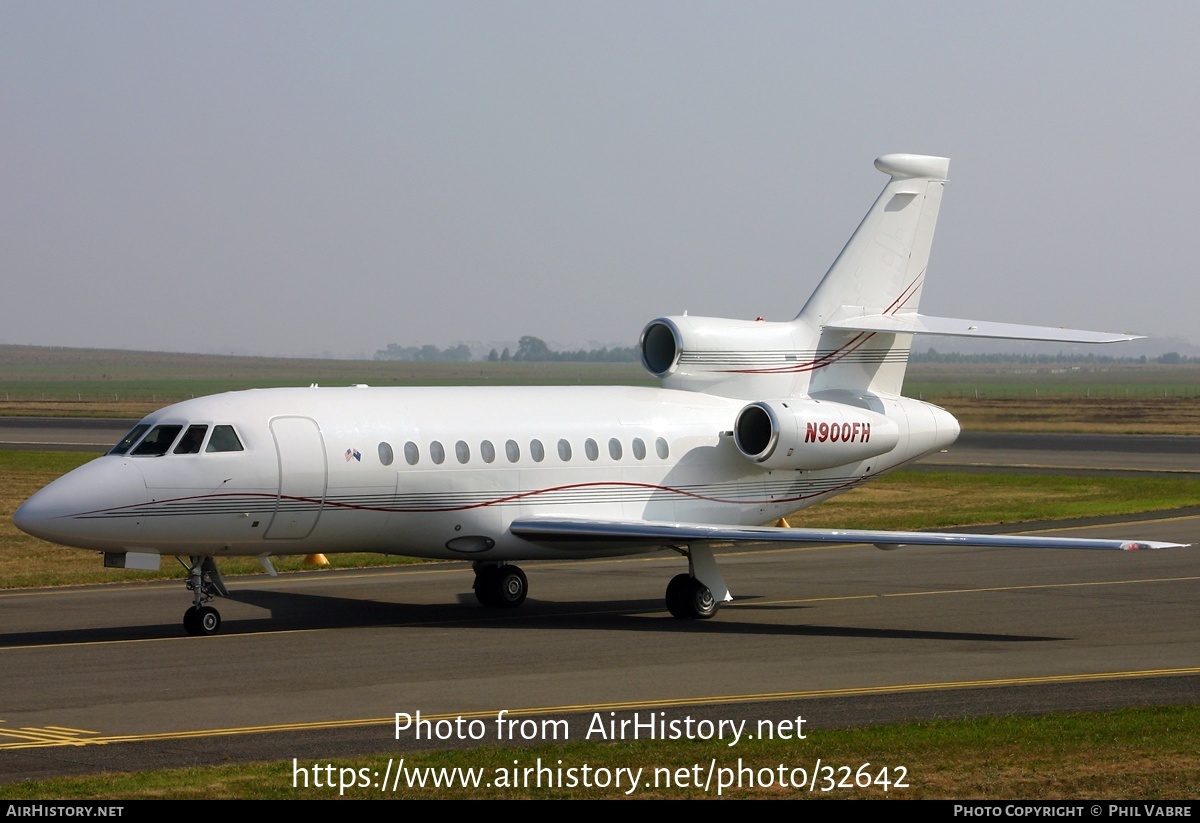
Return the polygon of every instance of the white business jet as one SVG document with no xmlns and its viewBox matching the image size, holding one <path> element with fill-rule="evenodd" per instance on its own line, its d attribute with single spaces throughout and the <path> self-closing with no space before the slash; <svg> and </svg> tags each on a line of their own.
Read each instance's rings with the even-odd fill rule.
<svg viewBox="0 0 1200 823">
<path fill-rule="evenodd" d="M 932 317 L 917 312 L 949 163 L 946 158 L 892 153 L 874 164 L 891 179 L 798 316 L 787 323 L 677 316 L 652 320 L 640 335 L 642 362 L 663 387 L 301 388 L 240 391 L 185 401 L 150 414 L 107 454 L 50 484 L 17 509 L 13 522 L 28 533 L 57 543 L 104 553 L 106 566 L 157 569 L 163 554 L 184 561 L 194 602 L 183 622 L 191 634 L 215 634 L 222 620 L 209 601 L 226 593 L 215 560 L 256 555 L 271 572 L 269 555 L 347 552 L 376 552 L 474 561 L 476 597 L 486 607 L 516 607 L 527 597 L 527 578 L 513 560 L 591 558 L 673 549 L 688 559 L 688 572 L 672 579 L 666 589 L 666 608 L 678 618 L 710 618 L 731 595 L 714 558 L 713 544 L 849 542 L 892 548 L 905 544 L 1100 549 L 1160 548 L 1179 544 L 1013 536 L 802 529 L 762 526 L 954 443 L 959 423 L 942 408 L 900 396 L 913 333 L 1103 343 L 1132 336 Z"/>
</svg>

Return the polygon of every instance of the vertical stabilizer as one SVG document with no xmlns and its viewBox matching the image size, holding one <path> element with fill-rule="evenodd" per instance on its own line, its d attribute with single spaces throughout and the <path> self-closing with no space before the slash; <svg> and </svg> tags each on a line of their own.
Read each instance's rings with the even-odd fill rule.
<svg viewBox="0 0 1200 823">
<path fill-rule="evenodd" d="M 900 394 L 912 335 L 877 332 L 857 332 L 824 328 L 828 323 L 858 316 L 916 314 L 949 164 L 948 158 L 892 153 L 874 161 L 877 168 L 891 177 L 888 183 L 795 320 L 819 337 L 818 350 L 821 367 L 812 371 L 808 391 L 839 389 L 887 394 Z"/>
</svg>

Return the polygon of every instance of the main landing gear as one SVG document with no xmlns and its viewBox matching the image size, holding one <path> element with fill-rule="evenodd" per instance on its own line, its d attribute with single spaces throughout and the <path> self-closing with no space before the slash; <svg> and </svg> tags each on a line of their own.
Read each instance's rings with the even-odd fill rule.
<svg viewBox="0 0 1200 823">
<path fill-rule="evenodd" d="M 672 548 L 687 557 L 689 562 L 689 572 L 675 576 L 668 584 L 665 597 L 667 608 L 671 615 L 680 619 L 708 619 L 714 616 L 722 603 L 732 599 L 724 580 L 716 564 L 711 548 L 704 543 L 688 547 L 672 546 Z"/>
<path fill-rule="evenodd" d="M 186 588 L 193 593 L 193 606 L 184 613 L 183 625 L 189 635 L 214 635 L 219 632 L 221 623 L 219 612 L 214 608 L 205 604 L 216 596 L 228 596 L 228 592 L 222 581 L 213 556 L 191 556 L 188 563 L 184 563 L 182 558 L 177 558 L 188 571 Z"/>
<path fill-rule="evenodd" d="M 525 601 L 528 591 L 528 582 L 525 574 L 518 566 L 507 564 L 493 564 L 477 562 L 474 564 L 475 578 L 473 588 L 477 599 L 481 605 L 491 608 L 514 608 L 519 606 Z"/>
<path fill-rule="evenodd" d="M 719 606 L 710 589 L 697 579 L 689 574 L 684 573 L 673 577 L 666 589 L 666 605 L 672 616 L 682 619 L 708 619 L 715 615 Z"/>
</svg>

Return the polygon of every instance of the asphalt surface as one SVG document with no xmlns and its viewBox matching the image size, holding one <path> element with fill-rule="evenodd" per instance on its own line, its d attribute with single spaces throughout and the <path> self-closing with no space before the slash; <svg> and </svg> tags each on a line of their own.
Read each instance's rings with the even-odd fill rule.
<svg viewBox="0 0 1200 823">
<path fill-rule="evenodd" d="M 102 454 L 119 441 L 139 421 L 132 419 L 8 417 L 0 419 L 0 450 L 46 450 L 92 452 Z"/>
<path fill-rule="evenodd" d="M 324 763 L 343 756 L 484 743 L 460 737 L 423 742 L 395 729 L 395 713 L 476 718 L 494 743 L 499 712 L 526 719 L 565 718 L 571 740 L 583 739 L 594 720 L 648 718 L 766 721 L 806 718 L 809 752 L 819 754 L 819 729 L 913 719 L 1200 703 L 1200 569 L 1195 548 L 1144 553 L 910 548 L 886 553 L 865 546 L 740 551 L 720 557 L 735 600 L 710 621 L 682 622 L 668 616 L 661 597 L 668 578 L 686 568 L 682 559 L 664 554 L 614 560 L 523 564 L 530 578 L 531 599 L 512 613 L 486 610 L 474 604 L 469 566 L 453 563 L 376 570 L 230 579 L 231 598 L 217 602 L 225 621 L 220 636 L 186 638 L 179 621 L 190 599 L 181 582 L 0 592 L 0 782 L 77 773 L 295 757 Z M 1055 533 L 1200 543 L 1200 511 L 1190 510 L 1102 524 L 1075 523 Z M 1190 455 L 1193 467 L 1200 463 L 1191 438 L 1148 438 L 1145 452 L 1129 451 L 1124 438 L 1052 450 L 1130 459 L 1133 471 L 1165 471 L 1155 455 Z M 1009 435 L 980 451 L 994 456 L 1015 443 Z"/>
<path fill-rule="evenodd" d="M 1200 437 L 1188 436 L 1052 434 L 983 434 L 966 433 L 949 449 L 922 459 L 919 465 L 924 468 L 979 469 L 986 470 L 998 468 L 1043 472 L 1091 474 L 1095 472 L 1133 474 L 1153 473 L 1200 476 Z"/>
</svg>

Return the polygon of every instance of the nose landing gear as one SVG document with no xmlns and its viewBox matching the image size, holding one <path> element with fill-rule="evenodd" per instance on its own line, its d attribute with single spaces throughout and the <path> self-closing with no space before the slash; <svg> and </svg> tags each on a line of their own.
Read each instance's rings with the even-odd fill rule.
<svg viewBox="0 0 1200 823">
<path fill-rule="evenodd" d="M 218 634 L 221 624 L 221 618 L 216 608 L 204 605 L 216 596 L 228 596 L 228 591 L 224 585 L 213 557 L 209 556 L 191 556 L 188 563 L 184 563 L 182 558 L 177 558 L 188 571 L 186 588 L 193 593 L 193 606 L 185 612 L 183 622 L 185 630 L 189 635 L 200 636 Z"/>
</svg>

